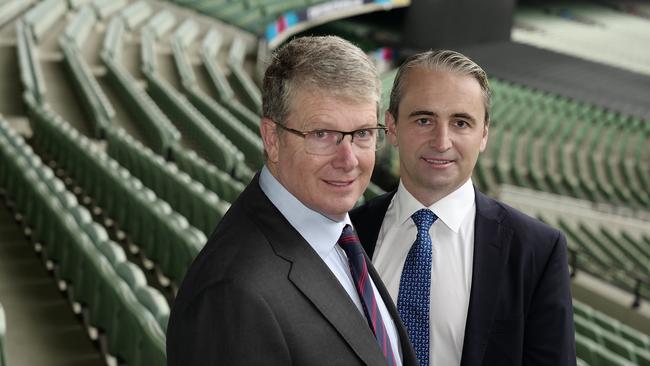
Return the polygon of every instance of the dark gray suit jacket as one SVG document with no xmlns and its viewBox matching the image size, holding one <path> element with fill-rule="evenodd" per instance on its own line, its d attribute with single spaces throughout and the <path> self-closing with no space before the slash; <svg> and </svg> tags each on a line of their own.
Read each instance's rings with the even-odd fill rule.
<svg viewBox="0 0 650 366">
<path fill-rule="evenodd" d="M 566 240 L 561 232 L 510 207 L 486 196 L 475 188 L 476 202 L 475 233 L 472 282 L 461 362 L 461 366 L 480 365 L 548 365 L 559 366 L 576 364 L 572 302 L 568 269 Z M 363 206 L 352 211 L 350 215 L 367 254 L 372 257 L 378 236 L 384 217 L 395 191 L 369 201 Z"/>
<path fill-rule="evenodd" d="M 385 365 L 386 361 L 365 319 L 331 271 L 318 255 L 272 204 L 261 190 L 257 175 L 226 214 L 188 271 L 173 306 L 167 333 L 168 365 Z M 417 365 L 416 359 L 406 333 L 388 293 L 367 257 L 370 273 L 396 324 L 400 336 L 404 365 Z"/>
</svg>

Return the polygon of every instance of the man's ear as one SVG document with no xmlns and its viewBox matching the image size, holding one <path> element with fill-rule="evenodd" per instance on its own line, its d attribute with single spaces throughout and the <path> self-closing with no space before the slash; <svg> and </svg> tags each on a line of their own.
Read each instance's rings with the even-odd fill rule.
<svg viewBox="0 0 650 366">
<path fill-rule="evenodd" d="M 279 136 L 277 132 L 277 127 L 275 123 L 270 119 L 264 116 L 261 121 L 260 127 L 260 131 L 262 139 L 267 156 L 268 160 L 273 163 L 277 163 L 279 156 Z"/>
<path fill-rule="evenodd" d="M 480 146 L 480 152 L 482 152 L 486 149 L 488 141 L 489 133 L 489 122 L 487 121 L 485 122 L 484 123 L 484 128 Z"/>
<path fill-rule="evenodd" d="M 392 114 L 387 110 L 385 113 L 385 118 L 384 118 L 386 125 L 388 129 L 387 135 L 389 141 L 393 146 L 398 147 L 397 131 L 396 126 L 396 121 Z"/>
</svg>

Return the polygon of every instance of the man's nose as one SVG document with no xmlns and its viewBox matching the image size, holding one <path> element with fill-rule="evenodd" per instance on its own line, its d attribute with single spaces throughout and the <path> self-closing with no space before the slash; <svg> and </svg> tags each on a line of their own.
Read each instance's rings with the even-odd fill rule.
<svg viewBox="0 0 650 366">
<path fill-rule="evenodd" d="M 357 166 L 359 162 L 355 150 L 357 150 L 353 147 L 352 134 L 348 140 L 345 135 L 338 145 L 333 162 L 333 166 L 336 168 L 351 169 Z"/>
<path fill-rule="evenodd" d="M 452 146 L 450 133 L 449 128 L 447 124 L 438 124 L 433 131 L 433 135 L 430 141 L 430 146 L 434 148 L 436 151 L 443 152 L 449 150 Z"/>
</svg>

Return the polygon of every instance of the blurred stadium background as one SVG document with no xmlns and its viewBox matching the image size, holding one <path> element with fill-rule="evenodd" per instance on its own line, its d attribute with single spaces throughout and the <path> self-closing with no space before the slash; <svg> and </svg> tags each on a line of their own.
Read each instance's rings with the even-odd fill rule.
<svg viewBox="0 0 650 366">
<path fill-rule="evenodd" d="M 257 129 L 261 104 L 259 81 L 269 52 L 296 34 L 338 34 L 362 46 L 376 61 L 382 73 L 385 94 L 391 88 L 395 67 L 405 56 L 424 48 L 452 48 L 465 53 L 487 69 L 494 92 L 490 142 L 475 171 L 474 181 L 483 191 L 563 230 L 568 238 L 574 297 L 577 353 L 582 365 L 650 365 L 650 39 L 650 4 L 640 1 L 599 1 L 585 2 L 436 0 L 146 0 L 0 0 L 0 345 L 0 365 L 165 365 L 165 331 L 171 301 L 185 270 L 225 211 L 262 163 L 262 146 Z M 382 150 L 366 199 L 394 187 L 399 173 L 394 150 Z"/>
</svg>

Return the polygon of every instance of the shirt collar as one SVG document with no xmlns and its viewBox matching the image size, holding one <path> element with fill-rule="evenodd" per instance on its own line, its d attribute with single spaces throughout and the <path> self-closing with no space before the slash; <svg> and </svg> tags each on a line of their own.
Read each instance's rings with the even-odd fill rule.
<svg viewBox="0 0 650 366">
<path fill-rule="evenodd" d="M 287 220 L 312 247 L 322 258 L 326 257 L 334 248 L 337 243 L 346 224 L 352 224 L 347 213 L 343 221 L 335 221 L 307 207 L 284 187 L 270 172 L 265 165 L 260 174 L 259 183 L 262 190 L 273 204 Z"/>
<path fill-rule="evenodd" d="M 475 203 L 475 194 L 471 178 L 460 187 L 451 193 L 434 203 L 430 207 L 426 207 L 415 198 L 404 186 L 401 180 L 395 196 L 397 207 L 397 215 L 398 221 L 401 225 L 411 218 L 411 215 L 420 209 L 424 208 L 428 208 L 450 229 L 454 232 L 458 233 L 462 221 L 469 212 Z"/>
</svg>

